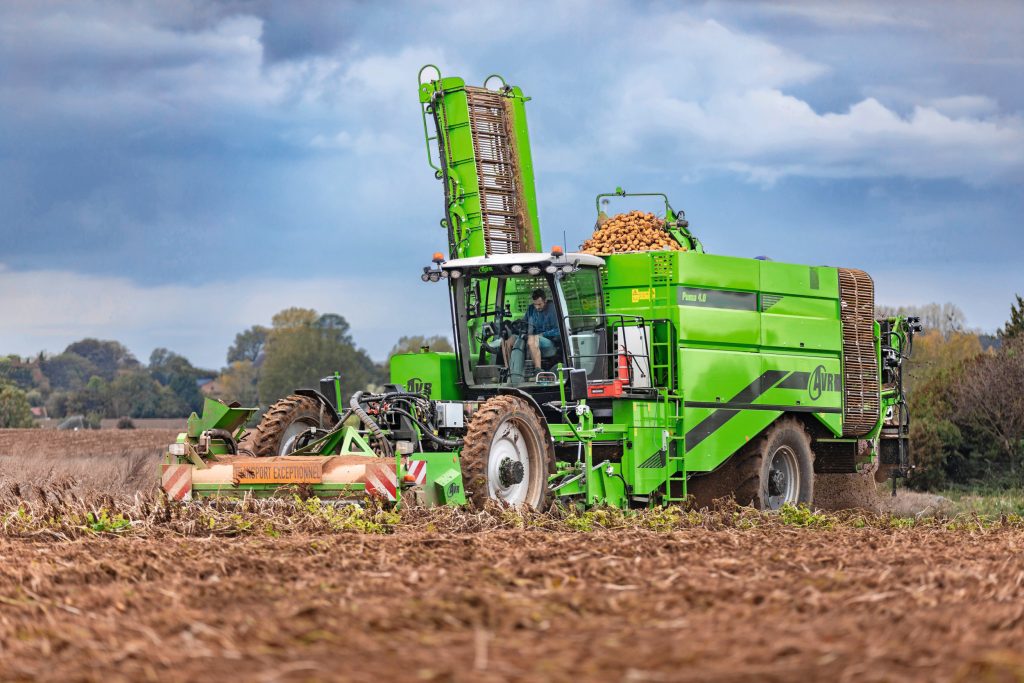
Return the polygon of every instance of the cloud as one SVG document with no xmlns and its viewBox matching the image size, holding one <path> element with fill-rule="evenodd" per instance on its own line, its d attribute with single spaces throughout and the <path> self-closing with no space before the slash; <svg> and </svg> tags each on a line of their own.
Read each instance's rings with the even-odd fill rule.
<svg viewBox="0 0 1024 683">
<path fill-rule="evenodd" d="M 796 17 L 830 29 L 848 29 L 852 26 L 858 28 L 886 26 L 914 27 L 923 29 L 928 27 L 928 23 L 894 7 L 880 7 L 876 3 L 847 1 L 842 3 L 813 4 L 805 1 L 791 2 L 776 1 L 757 6 L 759 11 L 772 15 Z"/>
<path fill-rule="evenodd" d="M 979 95 L 958 95 L 958 96 L 935 98 L 928 102 L 929 107 L 947 116 L 954 118 L 962 118 L 989 116 L 997 113 L 999 109 L 998 103 L 991 97 Z"/>
<path fill-rule="evenodd" d="M 656 148 L 679 161 L 683 171 L 732 171 L 752 180 L 769 183 L 788 176 L 835 178 L 901 177 L 931 179 L 953 178 L 972 184 L 1016 180 L 1024 169 L 1024 119 L 1019 115 L 999 115 L 991 98 L 975 96 L 952 96 L 917 105 L 903 116 L 871 97 L 855 102 L 843 112 L 820 112 L 787 90 L 816 82 L 828 76 L 828 69 L 756 36 L 735 32 L 714 21 L 697 22 L 682 15 L 661 24 L 669 45 L 688 45 L 687 55 L 657 47 L 645 51 L 646 60 L 623 70 L 607 90 L 612 94 L 598 119 L 596 136 L 609 142 L 614 153 L 625 156 Z M 701 57 L 689 60 L 690 49 Z"/>
<path fill-rule="evenodd" d="M 451 335 L 446 287 L 422 283 L 415 273 L 371 281 L 359 277 L 251 278 L 197 285 L 141 286 L 126 278 L 88 275 L 56 270 L 14 271 L 0 265 L 0 319 L 18 322 L 0 327 L 0 350 L 30 356 L 42 350 L 58 353 L 73 341 L 89 336 L 122 341 L 143 361 L 154 347 L 167 347 L 186 356 L 198 365 L 214 368 L 224 365 L 224 356 L 236 333 L 255 324 L 268 325 L 273 314 L 287 307 L 297 306 L 341 314 L 350 322 L 356 342 L 368 349 L 372 357 L 381 361 L 400 336 L 414 333 Z M 399 315 L 379 302 L 400 301 L 416 312 L 415 321 Z"/>
</svg>

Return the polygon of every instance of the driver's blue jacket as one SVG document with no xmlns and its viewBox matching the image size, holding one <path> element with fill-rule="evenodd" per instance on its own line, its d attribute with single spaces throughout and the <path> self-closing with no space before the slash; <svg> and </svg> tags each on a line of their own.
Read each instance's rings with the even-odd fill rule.
<svg viewBox="0 0 1024 683">
<path fill-rule="evenodd" d="M 541 335 L 551 340 L 558 340 L 560 336 L 558 323 L 556 309 L 552 302 L 548 301 L 543 309 L 539 311 L 532 305 L 526 310 L 525 320 L 528 325 L 528 334 L 537 335 Z"/>
</svg>

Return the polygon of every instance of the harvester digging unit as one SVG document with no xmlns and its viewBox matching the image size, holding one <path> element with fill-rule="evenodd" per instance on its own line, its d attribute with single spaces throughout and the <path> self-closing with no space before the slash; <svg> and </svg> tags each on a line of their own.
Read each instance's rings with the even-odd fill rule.
<svg viewBox="0 0 1024 683">
<path fill-rule="evenodd" d="M 429 161 L 443 185 L 449 255 L 438 254 L 420 277 L 449 289 L 456 352 L 421 352 L 392 357 L 390 384 L 380 393 L 341 397 L 337 375 L 274 403 L 251 432 L 243 427 L 256 410 L 209 400 L 202 416 L 193 416 L 163 465 L 164 489 L 175 499 L 215 496 L 269 496 L 291 491 L 323 498 L 358 499 L 365 495 L 424 504 L 482 503 L 489 499 L 541 508 L 554 501 L 583 506 L 643 507 L 681 501 L 691 494 L 732 492 L 739 502 L 766 508 L 812 501 L 815 473 L 852 473 L 877 462 L 896 477 L 908 468 L 908 421 L 900 373 L 919 323 L 900 317 L 875 322 L 873 283 L 864 271 L 708 254 L 664 194 L 646 194 L 664 203 L 664 216 L 634 211 L 608 219 L 601 203 L 632 201 L 623 190 L 598 196 L 598 231 L 582 253 L 542 250 L 523 92 L 492 76 L 497 88 L 473 87 L 425 66 L 418 85 Z"/>
</svg>

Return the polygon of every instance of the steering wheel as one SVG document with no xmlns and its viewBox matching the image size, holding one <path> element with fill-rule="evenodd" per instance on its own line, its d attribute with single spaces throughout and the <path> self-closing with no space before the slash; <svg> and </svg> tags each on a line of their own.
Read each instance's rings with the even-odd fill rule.
<svg viewBox="0 0 1024 683">
<path fill-rule="evenodd" d="M 491 354 L 496 354 L 500 346 L 496 338 L 500 335 L 494 323 L 486 323 L 482 328 L 478 339 L 481 344 L 481 350 Z"/>
<path fill-rule="evenodd" d="M 501 337 L 504 339 L 508 339 L 511 335 L 523 336 L 528 330 L 528 325 L 526 321 L 521 319 L 512 321 L 506 320 L 502 321 L 501 332 Z"/>
</svg>

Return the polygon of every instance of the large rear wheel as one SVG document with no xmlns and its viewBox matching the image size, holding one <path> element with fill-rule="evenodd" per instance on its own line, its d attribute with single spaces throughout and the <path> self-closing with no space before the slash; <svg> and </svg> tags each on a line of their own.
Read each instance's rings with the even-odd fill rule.
<svg viewBox="0 0 1024 683">
<path fill-rule="evenodd" d="M 547 429 L 542 419 L 525 400 L 514 396 L 496 396 L 485 401 L 473 416 L 468 429 L 461 456 L 462 470 L 467 497 L 478 507 L 482 507 L 489 498 L 514 506 L 529 506 L 535 509 L 543 509 L 548 503 L 548 476 L 554 469 L 554 455 Z"/>
<path fill-rule="evenodd" d="M 239 445 L 239 453 L 261 457 L 268 457 L 286 455 L 296 449 L 302 436 L 312 429 L 331 429 L 336 421 L 336 416 L 322 404 L 306 396 L 291 395 L 272 404 L 264 414 L 256 428 L 246 433 Z"/>
<path fill-rule="evenodd" d="M 750 505 L 763 510 L 776 510 L 785 505 L 812 504 L 814 488 L 813 455 L 809 436 L 798 420 L 785 418 L 772 425 L 760 439 L 753 443 L 740 455 L 738 484 L 735 490 L 736 501 L 741 504 Z"/>
</svg>

